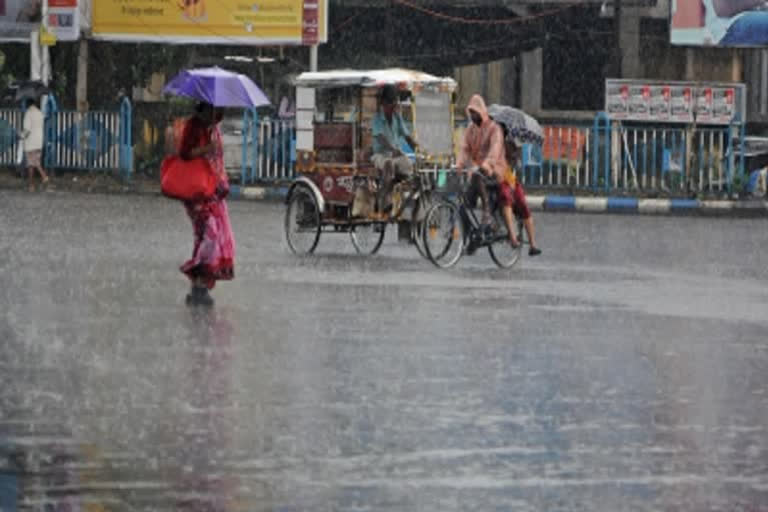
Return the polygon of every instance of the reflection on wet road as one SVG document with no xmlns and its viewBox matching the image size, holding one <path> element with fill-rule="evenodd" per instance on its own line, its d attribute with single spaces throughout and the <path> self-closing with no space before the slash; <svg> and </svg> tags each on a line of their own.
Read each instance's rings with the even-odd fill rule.
<svg viewBox="0 0 768 512">
<path fill-rule="evenodd" d="M 30 195 L 0 191 L 0 510 L 389 511 L 509 510 L 526 511 L 768 511 L 768 233 L 762 220 L 538 215 L 544 257 L 527 259 L 513 272 L 496 271 L 486 254 L 465 259 L 457 269 L 441 272 L 420 259 L 414 249 L 388 239 L 378 258 L 358 258 L 345 235 L 322 239 L 317 258 L 295 259 L 283 248 L 280 205 L 231 203 L 233 223 L 238 239 L 237 280 L 217 286 L 215 310 L 190 310 L 183 305 L 186 283 L 176 268 L 191 250 L 190 229 L 179 205 L 160 198 L 118 196 Z"/>
</svg>

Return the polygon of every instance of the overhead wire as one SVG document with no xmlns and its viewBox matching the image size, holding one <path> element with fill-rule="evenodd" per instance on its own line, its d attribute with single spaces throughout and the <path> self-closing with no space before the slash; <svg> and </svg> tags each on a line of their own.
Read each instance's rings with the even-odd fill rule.
<svg viewBox="0 0 768 512">
<path fill-rule="evenodd" d="M 554 9 L 552 9 L 529 15 L 510 18 L 499 19 L 479 18 L 470 18 L 448 14 L 443 12 L 433 10 L 423 6 L 414 3 L 408 0 L 392 0 L 396 3 L 403 6 L 423 13 L 432 17 L 441 19 L 449 22 L 478 25 L 510 25 L 522 23 L 533 20 L 554 15 L 584 4 L 573 3 Z"/>
<path fill-rule="evenodd" d="M 350 16 L 342 22 L 332 28 L 334 33 L 340 30 L 362 15 L 365 11 L 360 11 Z"/>
</svg>

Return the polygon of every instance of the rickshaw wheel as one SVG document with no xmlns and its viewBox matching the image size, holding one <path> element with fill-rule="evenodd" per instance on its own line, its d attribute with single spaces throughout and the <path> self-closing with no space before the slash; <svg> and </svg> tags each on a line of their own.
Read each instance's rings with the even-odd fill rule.
<svg viewBox="0 0 768 512">
<path fill-rule="evenodd" d="M 359 255 L 375 255 L 379 250 L 383 243 L 386 229 L 386 224 L 382 223 L 372 223 L 368 224 L 360 224 L 353 226 L 350 232 L 350 236 L 352 243 Z"/>
<path fill-rule="evenodd" d="M 305 186 L 299 186 L 293 190 L 289 198 L 286 213 L 284 226 L 287 244 L 293 253 L 300 256 L 312 254 L 318 245 L 321 232 L 321 215 L 316 198 L 310 189 Z"/>
<path fill-rule="evenodd" d="M 489 252 L 492 259 L 499 268 L 506 269 L 512 268 L 519 260 L 521 256 L 524 243 L 524 231 L 522 222 L 516 222 L 518 239 L 520 243 L 519 248 L 513 248 L 508 241 L 507 229 L 503 217 L 499 211 L 495 216 L 495 222 L 499 227 L 499 231 L 495 239 L 488 247 Z"/>
</svg>

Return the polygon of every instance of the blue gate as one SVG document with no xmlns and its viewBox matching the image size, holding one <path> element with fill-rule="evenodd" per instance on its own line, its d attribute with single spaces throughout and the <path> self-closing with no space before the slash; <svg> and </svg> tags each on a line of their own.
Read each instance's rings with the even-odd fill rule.
<svg viewBox="0 0 768 512">
<path fill-rule="evenodd" d="M 124 179 L 130 179 L 133 168 L 132 127 L 132 107 L 129 99 L 123 99 L 118 111 L 93 111 L 83 112 L 59 110 L 56 100 L 51 96 L 47 102 L 45 126 L 45 164 L 46 168 L 97 171 L 119 171 Z"/>
</svg>

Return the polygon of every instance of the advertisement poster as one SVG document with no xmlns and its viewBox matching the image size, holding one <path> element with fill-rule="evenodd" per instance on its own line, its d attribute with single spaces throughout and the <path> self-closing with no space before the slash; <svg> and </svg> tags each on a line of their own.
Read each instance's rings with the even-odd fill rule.
<svg viewBox="0 0 768 512">
<path fill-rule="evenodd" d="M 606 82 L 605 111 L 611 119 L 623 121 L 638 121 L 670 123 L 693 123 L 719 125 L 731 124 L 736 119 L 746 119 L 746 88 L 744 84 L 734 83 L 669 82 L 622 79 L 608 79 Z"/>
<path fill-rule="evenodd" d="M 78 0 L 48 0 L 48 29 L 55 34 L 57 39 L 61 41 L 73 41 L 78 40 L 80 28 L 80 17 L 78 7 Z"/>
<path fill-rule="evenodd" d="M 670 120 L 676 122 L 693 123 L 694 119 L 692 93 L 692 87 L 683 85 L 675 85 L 670 88 L 670 95 L 671 111 Z"/>
<path fill-rule="evenodd" d="M 319 4 L 318 0 L 304 0 L 302 30 L 302 45 L 309 46 L 315 45 L 319 43 Z"/>
<path fill-rule="evenodd" d="M 612 83 L 609 81 L 606 86 L 606 106 L 605 110 L 612 119 L 627 119 L 629 116 L 629 85 L 621 83 Z"/>
<path fill-rule="evenodd" d="M 715 88 L 713 91 L 713 95 L 712 106 L 713 110 L 712 114 L 714 123 L 721 124 L 730 123 L 735 114 L 735 90 L 732 88 Z"/>
<path fill-rule="evenodd" d="M 650 87 L 650 118 L 659 121 L 670 121 L 670 104 L 671 88 L 668 86 L 657 86 L 659 85 Z"/>
<path fill-rule="evenodd" d="M 327 41 L 328 0 L 265 0 L 245 2 L 241 0 L 186 0 L 182 2 L 149 0 L 99 0 L 93 2 L 92 30 L 94 38 L 115 41 L 135 41 L 181 43 L 234 44 L 252 45 L 275 44 L 296 45 L 322 43 Z"/>
<path fill-rule="evenodd" d="M 0 0 L 0 41 L 7 41 L 28 42 L 31 32 L 39 30 L 42 20 L 42 0 Z M 65 41 L 77 40 L 79 35 L 79 25 L 78 4 L 77 0 L 49 0 L 49 9 L 48 24 L 51 32 L 55 34 L 58 40 Z"/>
<path fill-rule="evenodd" d="M 717 3 L 713 1 L 691 0 L 673 0 L 670 27 L 670 40 L 673 45 L 737 47 L 759 47 L 768 45 L 768 14 L 765 3 L 752 1 L 748 2 Z"/>
<path fill-rule="evenodd" d="M 713 98 L 712 94 L 713 92 L 711 87 L 704 88 L 697 89 L 696 100 L 696 120 L 700 123 L 711 123 L 713 120 Z"/>
<path fill-rule="evenodd" d="M 631 85 L 629 88 L 629 117 L 636 120 L 646 120 L 650 119 L 650 87 L 647 85 Z"/>
</svg>

